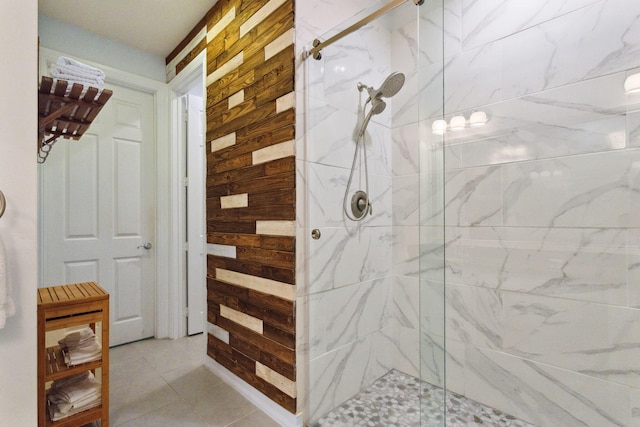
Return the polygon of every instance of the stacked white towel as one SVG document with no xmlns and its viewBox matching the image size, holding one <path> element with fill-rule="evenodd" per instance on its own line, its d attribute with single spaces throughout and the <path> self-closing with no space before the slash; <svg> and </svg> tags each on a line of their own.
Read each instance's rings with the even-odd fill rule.
<svg viewBox="0 0 640 427">
<path fill-rule="evenodd" d="M 94 333 L 88 326 L 81 330 L 67 334 L 64 338 L 58 341 L 65 358 L 65 362 L 68 366 L 72 366 L 100 359 L 102 350 L 101 345 Z"/>
<path fill-rule="evenodd" d="M 101 91 L 104 87 L 105 73 L 99 69 L 80 62 L 67 57 L 58 57 L 56 64 L 52 65 L 50 72 L 51 76 L 56 80 L 65 80 L 70 84 L 67 88 L 67 95 L 70 91 L 73 83 L 78 83 L 85 86 L 83 94 L 88 87 L 94 87 Z"/>
<path fill-rule="evenodd" d="M 101 385 L 90 371 L 86 371 L 75 375 L 54 381 L 47 392 L 47 396 L 49 403 L 49 413 L 52 421 L 56 421 L 83 411 L 99 406 L 101 403 Z"/>
<path fill-rule="evenodd" d="M 11 281 L 8 275 L 5 248 L 2 240 L 0 237 L 0 329 L 4 328 L 6 324 L 6 318 L 15 315 L 15 305 L 11 295 L 12 291 Z"/>
</svg>

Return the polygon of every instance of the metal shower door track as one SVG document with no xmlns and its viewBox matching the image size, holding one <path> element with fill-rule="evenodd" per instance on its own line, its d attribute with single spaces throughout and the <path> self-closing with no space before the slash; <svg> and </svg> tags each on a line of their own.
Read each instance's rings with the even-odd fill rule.
<svg viewBox="0 0 640 427">
<path fill-rule="evenodd" d="M 323 42 L 316 38 L 313 43 L 313 48 L 306 53 L 305 59 L 311 56 L 312 57 L 317 60 L 321 60 L 321 50 L 347 35 L 357 30 L 381 16 L 403 4 L 409 0 L 393 0 L 392 2 L 386 5 L 362 19 Z M 412 0 L 418 6 L 423 4 L 424 0 Z"/>
</svg>

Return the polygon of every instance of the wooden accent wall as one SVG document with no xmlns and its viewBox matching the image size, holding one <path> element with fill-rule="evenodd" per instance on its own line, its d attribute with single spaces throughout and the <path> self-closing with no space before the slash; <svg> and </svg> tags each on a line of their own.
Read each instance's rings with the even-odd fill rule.
<svg viewBox="0 0 640 427">
<path fill-rule="evenodd" d="M 218 255 L 208 255 L 207 283 L 208 355 L 292 413 L 296 412 L 295 293 L 295 205 L 294 19 L 293 0 L 219 0 L 201 22 L 167 59 L 168 77 L 177 73 L 206 48 L 207 74 L 206 114 L 207 130 L 207 242 L 216 245 Z"/>
</svg>

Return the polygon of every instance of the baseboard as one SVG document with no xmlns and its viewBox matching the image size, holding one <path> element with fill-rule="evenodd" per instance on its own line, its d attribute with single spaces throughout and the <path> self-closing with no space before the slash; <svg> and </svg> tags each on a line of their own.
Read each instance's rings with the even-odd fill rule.
<svg viewBox="0 0 640 427">
<path fill-rule="evenodd" d="M 303 427 L 303 422 L 301 414 L 293 414 L 271 400 L 253 387 L 211 358 L 205 356 L 205 366 L 222 379 L 226 383 L 282 426 L 285 427 Z"/>
</svg>

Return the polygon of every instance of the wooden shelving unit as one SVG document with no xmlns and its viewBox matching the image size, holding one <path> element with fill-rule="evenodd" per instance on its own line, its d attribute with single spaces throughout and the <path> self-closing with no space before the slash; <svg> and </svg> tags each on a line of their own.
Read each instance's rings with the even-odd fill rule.
<svg viewBox="0 0 640 427">
<path fill-rule="evenodd" d="M 112 91 L 107 89 L 101 91 L 94 87 L 85 88 L 82 84 L 73 83 L 70 89 L 68 81 L 62 80 L 54 81 L 51 77 L 43 76 L 38 91 L 38 111 L 39 123 L 37 148 L 40 162 L 43 163 L 46 159 L 51 148 L 59 137 L 78 140 L 90 126 L 102 108 L 112 95 Z"/>
<path fill-rule="evenodd" d="M 38 289 L 37 302 L 38 324 L 37 336 L 38 366 L 38 427 L 76 427 L 101 419 L 101 427 L 108 427 L 109 421 L 109 294 L 93 281 Z M 55 422 L 51 421 L 47 408 L 46 387 L 49 382 L 88 370 L 94 371 L 101 368 L 101 390 L 102 398 L 101 405 Z M 46 332 L 77 326 L 88 325 L 95 331 L 96 323 L 100 323 L 102 338 L 102 359 L 71 367 L 65 366 L 63 354 L 58 346 L 46 348 Z"/>
</svg>

